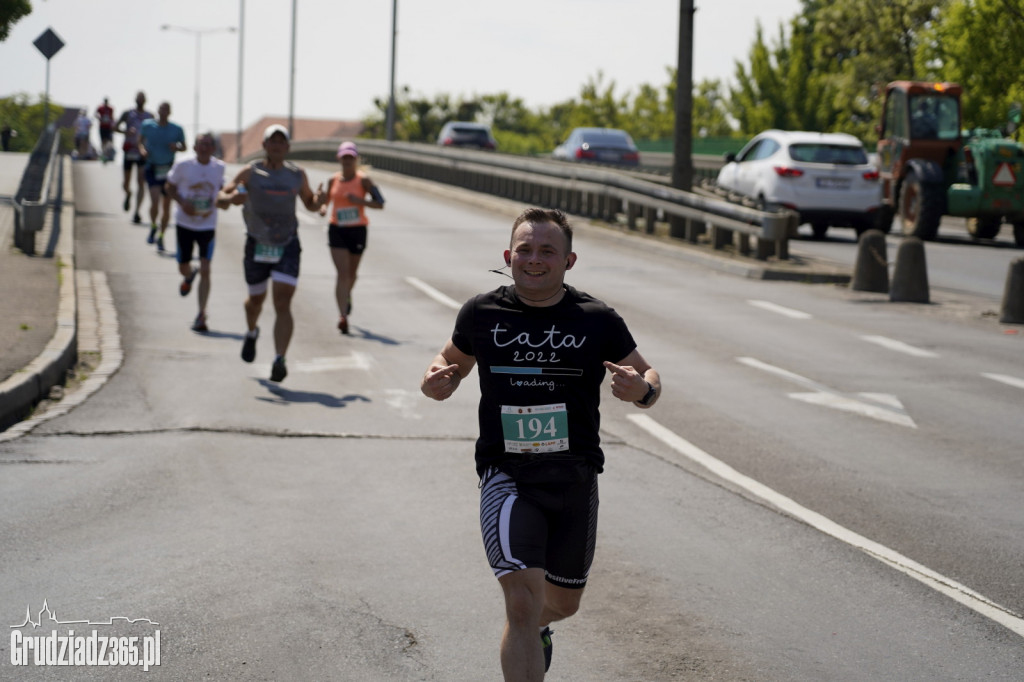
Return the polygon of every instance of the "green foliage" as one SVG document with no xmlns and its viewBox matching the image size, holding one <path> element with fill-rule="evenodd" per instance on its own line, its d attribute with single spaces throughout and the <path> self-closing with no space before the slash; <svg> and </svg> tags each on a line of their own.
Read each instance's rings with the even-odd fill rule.
<svg viewBox="0 0 1024 682">
<path fill-rule="evenodd" d="M 896 80 L 948 80 L 964 84 L 964 126 L 1001 127 L 1006 121 L 1011 104 L 1024 101 L 1024 0 L 802 0 L 801 12 L 779 28 L 770 45 L 760 25 L 745 62 L 736 61 L 734 84 L 706 80 L 694 85 L 692 117 L 694 139 L 732 137 L 745 139 L 767 128 L 851 133 L 872 145 L 886 83 Z M 674 139 L 676 76 L 674 67 L 666 67 L 667 84 L 643 84 L 634 92 L 620 95 L 600 70 L 581 87 L 577 96 L 533 112 L 519 99 L 505 92 L 455 101 L 445 94 L 432 99 L 400 97 L 397 129 L 399 139 L 432 143 L 442 123 L 454 119 L 491 123 L 501 151 L 525 154 L 548 153 L 576 126 L 603 126 L 627 129 L 641 148 L 663 147 Z M 383 137 L 383 114 L 365 122 L 368 134 Z"/>
<path fill-rule="evenodd" d="M 10 139 L 10 152 L 31 152 L 43 130 L 45 117 L 45 106 L 42 96 L 35 104 L 31 103 L 29 96 L 25 93 L 20 93 L 10 97 L 0 99 L 0 127 L 9 125 L 17 134 Z M 64 107 L 50 103 L 50 122 L 54 121 L 63 111 Z M 70 131 L 62 131 L 62 144 L 69 149 L 74 134 Z"/>
<path fill-rule="evenodd" d="M 924 54 L 943 79 L 960 83 L 964 88 L 962 117 L 965 127 L 1002 128 L 1007 122 L 1011 104 L 1024 101 L 1024 74 L 1019 67 L 1024 61 L 1024 2 L 1020 0 L 963 0 L 950 3 L 934 26 L 933 37 Z"/>
<path fill-rule="evenodd" d="M 27 0 L 0 0 L 0 42 L 6 40 L 9 35 L 11 27 L 20 19 L 30 14 L 32 10 L 31 3 Z"/>
</svg>

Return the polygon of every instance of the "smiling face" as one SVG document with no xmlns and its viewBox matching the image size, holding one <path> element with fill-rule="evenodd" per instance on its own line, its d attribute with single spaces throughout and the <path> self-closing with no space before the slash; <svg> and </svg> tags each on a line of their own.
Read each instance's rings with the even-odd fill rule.
<svg viewBox="0 0 1024 682">
<path fill-rule="evenodd" d="M 505 252 L 506 262 L 510 265 L 517 294 L 528 303 L 536 305 L 552 305 L 559 301 L 566 270 L 572 267 L 576 259 L 576 254 L 569 251 L 568 239 L 563 231 L 557 224 L 550 222 L 522 222 L 513 232 L 510 249 Z"/>
</svg>

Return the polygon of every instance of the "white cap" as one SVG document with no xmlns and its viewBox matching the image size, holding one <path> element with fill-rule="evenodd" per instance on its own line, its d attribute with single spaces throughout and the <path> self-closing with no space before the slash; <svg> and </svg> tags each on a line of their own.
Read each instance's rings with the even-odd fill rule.
<svg viewBox="0 0 1024 682">
<path fill-rule="evenodd" d="M 276 133 L 282 133 L 286 141 L 290 141 L 290 136 L 287 128 L 279 124 L 273 124 L 266 128 L 263 135 L 263 140 L 267 141 L 270 137 Z"/>
</svg>

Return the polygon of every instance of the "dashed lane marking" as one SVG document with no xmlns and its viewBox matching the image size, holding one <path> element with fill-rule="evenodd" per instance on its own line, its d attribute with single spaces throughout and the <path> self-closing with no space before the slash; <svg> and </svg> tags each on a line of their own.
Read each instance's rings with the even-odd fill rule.
<svg viewBox="0 0 1024 682">
<path fill-rule="evenodd" d="M 797 374 L 750 357 L 741 357 L 736 360 L 747 366 L 767 372 L 809 389 L 811 392 L 793 393 L 786 394 L 792 399 L 854 413 L 881 421 L 911 428 L 917 428 L 916 424 L 906 412 L 900 400 L 895 396 L 889 394 L 868 392 L 853 394 L 846 394 Z"/>
<path fill-rule="evenodd" d="M 870 335 L 861 336 L 861 338 L 866 341 L 894 351 L 921 358 L 936 358 L 940 355 L 934 352 L 916 347 L 897 340 L 882 336 Z"/>
<path fill-rule="evenodd" d="M 808 313 L 779 305 L 768 301 L 752 299 L 747 301 L 750 305 L 794 319 L 810 319 L 814 316 Z"/>
<path fill-rule="evenodd" d="M 409 276 L 405 278 L 405 281 L 439 303 L 455 310 L 461 309 L 461 304 L 417 278 Z"/>
<path fill-rule="evenodd" d="M 1006 375 L 990 373 L 982 373 L 982 376 L 1017 388 L 1024 389 L 1024 379 L 1014 377 Z"/>
</svg>

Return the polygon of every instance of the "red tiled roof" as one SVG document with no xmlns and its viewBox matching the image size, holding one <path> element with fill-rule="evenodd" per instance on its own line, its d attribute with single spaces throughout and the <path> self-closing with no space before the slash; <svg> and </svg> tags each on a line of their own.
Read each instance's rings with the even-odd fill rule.
<svg viewBox="0 0 1024 682">
<path fill-rule="evenodd" d="M 293 118 L 292 141 L 358 137 L 363 131 L 362 121 L 343 121 L 328 119 L 305 119 Z M 257 152 L 262 148 L 262 135 L 267 126 L 277 124 L 288 127 L 288 117 L 266 116 L 242 131 L 241 155 L 244 157 Z M 220 138 L 224 162 L 237 162 L 237 132 L 221 132 Z"/>
</svg>

